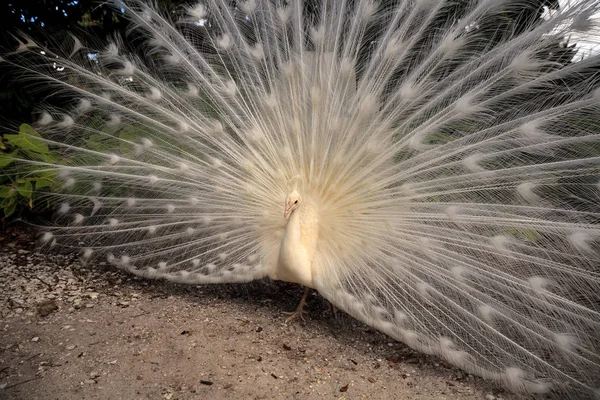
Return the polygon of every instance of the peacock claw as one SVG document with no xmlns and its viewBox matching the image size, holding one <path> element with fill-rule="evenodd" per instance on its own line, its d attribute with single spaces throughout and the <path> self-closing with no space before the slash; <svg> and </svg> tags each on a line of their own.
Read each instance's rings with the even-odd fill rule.
<svg viewBox="0 0 600 400">
<path fill-rule="evenodd" d="M 284 323 L 287 325 L 290 322 L 296 319 L 296 318 L 300 318 L 304 323 L 305 321 L 303 314 L 309 314 L 304 310 L 297 310 L 293 312 L 282 312 L 282 314 L 289 315 L 291 316 L 287 318 Z"/>
<path fill-rule="evenodd" d="M 282 314 L 291 315 L 285 321 L 286 326 L 288 324 L 287 323 L 299 317 L 302 321 L 305 321 L 303 315 L 303 314 L 308 312 L 303 310 L 303 309 L 306 304 L 307 297 L 309 292 L 309 288 L 305 286 L 303 295 L 301 300 L 299 304 L 294 312 L 282 312 Z"/>
<path fill-rule="evenodd" d="M 337 314 L 338 310 L 337 307 L 330 303 L 331 307 L 331 309 L 332 315 L 334 320 L 337 320 Z"/>
</svg>

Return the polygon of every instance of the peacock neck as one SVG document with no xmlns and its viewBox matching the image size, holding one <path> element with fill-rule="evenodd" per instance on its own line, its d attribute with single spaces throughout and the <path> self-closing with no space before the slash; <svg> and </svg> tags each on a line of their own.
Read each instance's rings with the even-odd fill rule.
<svg viewBox="0 0 600 400">
<path fill-rule="evenodd" d="M 313 261 L 315 255 L 318 229 L 318 222 L 316 218 L 316 213 L 307 205 L 302 205 L 291 213 L 288 219 L 281 242 L 278 260 L 276 267 L 271 276 L 271 278 L 301 284 L 308 287 L 314 287 L 313 281 L 314 275 Z"/>
<path fill-rule="evenodd" d="M 295 240 L 299 242 L 301 234 L 301 220 L 300 222 L 301 215 L 301 211 L 299 207 L 291 213 L 288 219 L 285 229 L 285 234 L 283 240 L 291 241 Z"/>
</svg>

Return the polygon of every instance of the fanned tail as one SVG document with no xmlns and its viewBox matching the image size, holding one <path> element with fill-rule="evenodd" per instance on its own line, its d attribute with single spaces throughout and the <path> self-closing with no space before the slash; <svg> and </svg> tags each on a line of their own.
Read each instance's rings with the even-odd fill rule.
<svg viewBox="0 0 600 400">
<path fill-rule="evenodd" d="M 64 111 L 47 106 L 33 129 L 24 128 L 8 142 L 29 141 L 34 149 L 14 160 L 35 175 L 44 174 L 53 185 L 51 199 L 59 201 L 58 226 L 44 234 L 43 241 L 80 249 L 85 259 L 100 254 L 116 265 L 139 275 L 192 283 L 240 282 L 266 277 L 276 261 L 284 226 L 283 201 L 292 181 L 319 218 L 313 281 L 320 293 L 344 311 L 422 352 L 438 355 L 456 366 L 520 391 L 586 398 L 597 396 L 600 385 L 600 116 L 600 57 L 594 54 L 573 62 L 577 50 L 563 42 L 570 35 L 586 43 L 597 43 L 599 0 L 584 0 L 540 18 L 541 8 L 535 2 L 482 0 L 465 2 L 421 0 L 380 3 L 368 0 L 309 3 L 248 0 L 234 7 L 216 0 L 190 7 L 176 26 L 151 7 L 134 1 L 124 7 L 133 24 L 132 36 L 147 38 L 144 57 L 122 52 L 117 42 L 99 53 L 96 63 L 78 41 L 65 56 L 47 52 L 43 64 L 31 64 L 26 56 L 40 49 L 28 40 L 3 61 L 17 66 L 70 104 Z"/>
</svg>

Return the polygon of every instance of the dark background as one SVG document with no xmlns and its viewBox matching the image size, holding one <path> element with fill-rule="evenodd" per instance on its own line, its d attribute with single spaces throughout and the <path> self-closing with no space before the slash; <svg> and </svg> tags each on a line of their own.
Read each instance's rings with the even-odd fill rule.
<svg viewBox="0 0 600 400">
<path fill-rule="evenodd" d="M 0 4 L 0 47 L 0 55 L 7 55 L 16 48 L 19 43 L 14 39 L 21 33 L 25 33 L 41 46 L 54 50 L 70 40 L 69 35 L 73 35 L 80 39 L 85 46 L 97 49 L 102 47 L 108 39 L 116 36 L 125 37 L 128 23 L 125 14 L 119 9 L 97 0 L 8 0 Z M 42 99 L 43 94 L 39 92 L 34 93 L 19 82 L 17 71 L 4 63 L 0 63 L 0 116 L 5 120 L 25 122 L 31 122 L 33 109 Z M 486 30 L 490 45 L 499 39 L 503 32 L 511 31 L 517 33 L 527 28 L 532 20 L 540 20 L 545 8 L 558 9 L 558 0 L 522 0 L 523 6 L 519 8 L 518 3 L 512 2 L 498 19 L 486 23 L 496 29 L 487 29 L 483 26 L 478 29 Z M 185 12 L 185 7 L 194 2 L 171 0 L 153 0 L 154 4 L 175 20 L 180 13 Z M 320 4 L 320 0 L 306 0 L 304 4 L 306 19 L 315 19 Z M 459 16 L 467 0 L 456 0 L 452 12 Z M 572 57 L 573 53 L 565 55 L 563 51 L 562 61 L 567 63 Z M 388 0 L 380 1 L 380 7 L 384 8 L 393 3 Z M 439 23 L 448 23 L 446 18 Z M 236 1 L 230 1 L 234 7 Z"/>
</svg>

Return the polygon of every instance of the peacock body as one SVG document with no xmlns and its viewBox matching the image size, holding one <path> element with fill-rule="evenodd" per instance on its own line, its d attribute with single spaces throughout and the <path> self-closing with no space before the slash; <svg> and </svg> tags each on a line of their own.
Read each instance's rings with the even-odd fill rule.
<svg viewBox="0 0 600 400">
<path fill-rule="evenodd" d="M 581 0 L 540 17 L 534 1 L 328 0 L 317 2 L 251 0 L 235 4 L 219 0 L 210 0 L 189 8 L 177 25 L 152 7 L 134 0 L 123 8 L 133 25 L 131 36 L 144 42 L 145 54 L 125 51 L 125 42 L 114 41 L 94 58 L 78 39 L 66 54 L 46 53 L 41 61 L 30 61 L 41 49 L 29 39 L 3 61 L 23 69 L 36 87 L 52 88 L 52 95 L 69 103 L 61 109 L 46 104 L 29 138 L 47 147 L 54 160 L 26 157 L 14 161 L 17 168 L 35 168 L 52 174 L 55 184 L 49 198 L 58 199 L 57 226 L 48 228 L 41 241 L 73 248 L 87 261 L 99 257 L 140 276 L 194 284 L 250 281 L 267 277 L 312 287 L 341 310 L 422 352 L 434 354 L 467 371 L 501 383 L 513 390 L 575 398 L 594 398 L 600 390 L 600 56 L 591 54 L 576 60 L 574 49 L 561 43 L 567 35 L 588 44 L 597 43 L 599 0 Z M 518 18 L 527 29 L 518 29 L 511 21 Z"/>
</svg>

